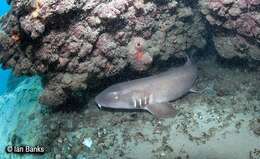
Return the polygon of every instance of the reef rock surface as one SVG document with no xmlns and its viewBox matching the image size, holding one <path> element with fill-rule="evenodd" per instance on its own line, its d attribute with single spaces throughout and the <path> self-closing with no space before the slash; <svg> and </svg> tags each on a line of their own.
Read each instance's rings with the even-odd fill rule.
<svg viewBox="0 0 260 159">
<path fill-rule="evenodd" d="M 8 145 L 15 145 L 19 146 L 24 145 L 41 145 L 42 143 L 41 136 L 45 136 L 47 130 L 45 129 L 43 123 L 42 125 L 45 110 L 39 103 L 37 99 L 39 95 L 42 91 L 41 82 L 39 77 L 35 76 L 30 78 L 22 79 L 21 78 L 14 80 L 14 76 L 10 78 L 9 82 L 12 83 L 11 87 L 7 86 L 8 92 L 0 96 L 0 120 L 1 124 L 0 131 L 1 138 L 0 147 L 4 151 Z M 19 154 L 13 154 L 11 158 L 9 153 L 2 151 L 0 154 L 0 159 L 13 158 L 21 158 Z M 35 157 L 34 155 L 26 155 L 22 157 L 22 158 L 27 159 L 34 159 Z M 48 158 L 47 154 L 42 155 L 37 157 L 37 158 L 41 159 Z M 46 147 L 44 151 L 47 151 Z M 16 88 L 13 87 L 15 84 Z"/>
<path fill-rule="evenodd" d="M 200 0 L 201 8 L 201 12 L 205 15 L 207 20 L 212 27 L 213 32 L 213 39 L 216 49 L 221 56 L 228 59 L 235 57 L 251 60 L 260 60 L 260 5 L 260 0 Z"/>
<path fill-rule="evenodd" d="M 98 80 L 112 76 L 121 72 L 128 66 L 135 71 L 146 71 L 153 62 L 155 57 L 159 60 L 166 60 L 170 57 L 175 56 L 179 56 L 183 53 L 188 51 L 193 52 L 203 48 L 206 44 L 206 35 L 205 28 L 200 11 L 192 4 L 186 4 L 186 1 L 177 1 L 173 0 L 161 1 L 127 0 L 65 0 L 61 1 L 51 0 L 10 0 L 8 1 L 12 6 L 12 10 L 6 16 L 1 19 L 2 29 L 3 30 L 0 34 L 0 63 L 3 63 L 3 68 L 12 68 L 17 75 L 38 75 L 42 77 L 42 82 L 44 86 L 44 91 L 40 98 L 42 104 L 53 106 L 65 105 L 73 97 L 79 98 L 79 92 L 86 91 L 90 82 L 95 84 Z"/>
</svg>

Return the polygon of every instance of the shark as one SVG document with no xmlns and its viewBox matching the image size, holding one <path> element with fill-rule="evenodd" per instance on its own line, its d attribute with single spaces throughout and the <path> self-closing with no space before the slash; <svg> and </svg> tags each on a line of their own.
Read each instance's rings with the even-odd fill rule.
<svg viewBox="0 0 260 159">
<path fill-rule="evenodd" d="M 95 97 L 95 101 L 99 108 L 106 107 L 104 108 L 123 109 L 141 109 L 145 110 L 149 112 L 158 118 L 163 118 L 174 117 L 176 114 L 176 109 L 173 105 L 172 102 L 180 98 L 185 95 L 189 92 L 194 92 L 192 88 L 195 81 L 197 77 L 197 68 L 196 66 L 187 55 L 186 62 L 182 66 L 176 67 L 171 68 L 164 72 L 147 77 L 124 82 L 112 85 L 104 90 Z"/>
</svg>

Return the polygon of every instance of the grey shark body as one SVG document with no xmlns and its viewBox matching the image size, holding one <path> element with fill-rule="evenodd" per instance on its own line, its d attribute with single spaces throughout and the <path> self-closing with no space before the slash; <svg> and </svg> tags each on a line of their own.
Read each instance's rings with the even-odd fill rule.
<svg viewBox="0 0 260 159">
<path fill-rule="evenodd" d="M 169 102 L 177 99 L 184 95 L 191 90 L 193 84 L 197 76 L 197 69 L 187 57 L 187 62 L 182 66 L 176 68 L 172 68 L 165 72 L 155 75 L 148 77 L 125 82 L 113 85 L 109 87 L 96 96 L 95 100 L 99 107 L 113 108 L 118 109 L 143 109 L 148 111 L 154 115 L 158 117 L 167 117 L 174 116 L 175 110 L 173 106 Z"/>
</svg>

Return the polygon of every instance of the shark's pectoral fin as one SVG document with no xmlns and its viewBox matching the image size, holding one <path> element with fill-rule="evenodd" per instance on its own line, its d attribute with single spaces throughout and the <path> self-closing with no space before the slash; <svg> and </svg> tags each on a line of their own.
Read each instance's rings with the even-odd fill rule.
<svg viewBox="0 0 260 159">
<path fill-rule="evenodd" d="M 192 88 L 188 91 L 191 93 L 200 93 L 202 91 L 198 90 L 197 90 L 193 88 Z"/>
<path fill-rule="evenodd" d="M 160 118 L 174 117 L 176 115 L 176 111 L 175 109 L 170 103 L 166 102 L 167 103 L 159 103 L 146 106 L 145 109 L 157 117 Z"/>
<path fill-rule="evenodd" d="M 206 88 L 199 90 L 192 88 L 188 91 L 192 93 L 197 93 L 201 94 L 205 92 L 207 90 L 211 88 L 206 87 Z"/>
</svg>

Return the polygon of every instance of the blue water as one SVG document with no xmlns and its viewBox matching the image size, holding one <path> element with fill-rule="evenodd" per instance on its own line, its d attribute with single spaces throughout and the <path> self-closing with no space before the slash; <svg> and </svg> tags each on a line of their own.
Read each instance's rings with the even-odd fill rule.
<svg viewBox="0 0 260 159">
<path fill-rule="evenodd" d="M 11 73 L 11 71 L 10 70 L 6 70 L 0 69 L 0 95 L 4 93 L 6 89 L 7 83 L 7 81 Z M 0 0 L 0 16 L 5 15 L 3 14 L 7 14 L 5 13 L 10 10 L 10 6 L 7 4 L 5 0 Z"/>
<path fill-rule="evenodd" d="M 10 10 L 10 6 L 7 4 L 5 0 L 0 0 L 0 16 L 5 14 L 6 12 Z"/>
</svg>

